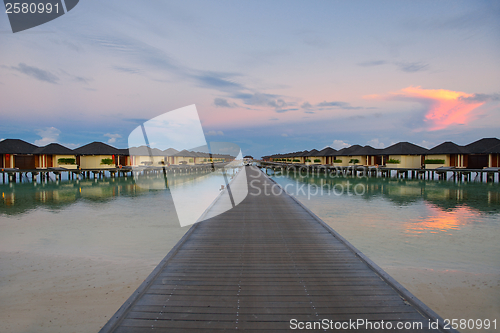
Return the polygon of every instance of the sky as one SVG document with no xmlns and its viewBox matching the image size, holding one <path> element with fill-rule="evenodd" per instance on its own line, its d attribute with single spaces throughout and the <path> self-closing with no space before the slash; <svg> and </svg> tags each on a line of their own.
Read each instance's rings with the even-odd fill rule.
<svg viewBox="0 0 500 333">
<path fill-rule="evenodd" d="M 467 144 L 483 137 L 500 137 L 500 2 L 496 1 L 201 1 L 178 1 L 82 0 L 70 12 L 50 22 L 22 32 L 12 33 L 6 13 L 0 13 L 0 139 L 17 138 L 39 145 L 55 142 L 75 148 L 93 141 L 102 141 L 119 148 L 128 148 L 128 135 L 141 124 L 166 112 L 195 104 L 208 142 L 230 142 L 240 146 L 244 155 L 261 156 L 330 146 L 337 149 L 355 144 L 384 148 L 403 140 L 429 148 L 446 141 Z"/>
</svg>

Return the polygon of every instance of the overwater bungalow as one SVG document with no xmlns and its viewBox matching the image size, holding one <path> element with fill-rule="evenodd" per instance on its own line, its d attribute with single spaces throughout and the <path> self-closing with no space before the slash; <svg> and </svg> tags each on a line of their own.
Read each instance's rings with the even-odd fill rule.
<svg viewBox="0 0 500 333">
<path fill-rule="evenodd" d="M 109 169 L 116 167 L 117 156 L 121 154 L 120 150 L 116 148 L 101 142 L 93 142 L 73 150 L 76 155 L 77 163 L 82 170 Z"/>
<path fill-rule="evenodd" d="M 379 149 L 368 146 L 355 145 L 338 150 L 328 147 L 323 149 L 319 152 L 314 149 L 309 151 L 270 155 L 263 157 L 270 161 L 286 163 L 303 163 L 308 165 L 317 164 L 340 166 L 358 165 L 371 166 L 385 166 L 389 168 L 412 169 L 435 169 L 440 167 L 473 169 L 500 168 L 500 140 L 496 138 L 483 138 L 467 145 L 461 146 L 451 142 L 445 142 L 429 150 L 408 142 L 400 142 L 383 149 Z"/>
<path fill-rule="evenodd" d="M 318 154 L 318 155 L 322 160 L 322 164 L 331 165 L 333 165 L 333 161 L 335 160 L 337 152 L 338 151 L 330 147 L 325 147 L 325 148 L 321 150 Z"/>
<path fill-rule="evenodd" d="M 500 167 L 500 140 L 496 138 L 484 138 L 464 146 L 464 148 L 468 154 L 464 167 L 472 169 L 480 169 L 488 167 Z"/>
<path fill-rule="evenodd" d="M 275 155 L 271 155 L 271 160 L 275 162 L 279 162 L 283 163 L 287 162 L 287 158 L 285 157 L 289 154 L 273 154 Z"/>
<path fill-rule="evenodd" d="M 223 154 L 212 154 L 205 152 L 199 152 L 184 150 L 172 155 L 174 162 L 173 164 L 180 165 L 194 165 L 203 164 L 220 163 L 229 162 L 235 159 L 234 157 L 229 155 Z"/>
<path fill-rule="evenodd" d="M 119 167 L 128 166 L 132 166 L 130 153 L 128 148 L 124 148 L 122 149 L 117 149 L 119 152 L 118 158 L 116 161 L 116 165 Z"/>
<path fill-rule="evenodd" d="M 397 168 L 421 168 L 424 164 L 425 156 L 428 152 L 428 149 L 424 148 L 408 142 L 400 142 L 381 150 L 383 157 L 381 162 L 388 167 Z"/>
<path fill-rule="evenodd" d="M 198 156 L 194 153 L 184 149 L 184 150 L 181 151 L 173 155 L 174 159 L 174 165 L 194 165 L 195 163 L 195 158 Z"/>
<path fill-rule="evenodd" d="M 326 151 L 324 151 L 326 148 L 319 151 L 316 150 L 316 151 L 312 157 L 312 164 L 319 164 L 323 165 L 327 164 L 326 161 L 326 157 L 325 155 Z"/>
<path fill-rule="evenodd" d="M 383 165 L 382 161 L 383 151 L 382 149 L 377 149 L 367 145 L 350 152 L 352 153 L 351 159 L 358 160 L 360 165 L 369 166 L 376 166 Z"/>
<path fill-rule="evenodd" d="M 36 169 L 36 159 L 34 153 L 38 147 L 34 145 L 19 139 L 6 139 L 1 141 L 0 142 L 0 168 L 17 168 L 23 170 Z"/>
<path fill-rule="evenodd" d="M 468 157 L 469 155 L 466 148 L 458 145 L 452 142 L 448 141 L 441 144 L 429 150 L 426 155 L 424 162 L 426 169 L 434 169 L 442 167 L 455 167 L 462 168 L 466 166 L 468 162 Z"/>
<path fill-rule="evenodd" d="M 317 154 L 319 153 L 319 151 L 315 149 L 313 149 L 307 153 L 303 154 L 304 160 L 304 164 L 308 165 L 317 164 L 321 164 L 321 160 Z"/>
<path fill-rule="evenodd" d="M 288 154 L 284 154 L 283 157 L 284 158 L 286 159 L 286 163 L 293 163 L 294 159 L 296 160 L 298 159 L 294 158 L 295 153 L 286 153 Z"/>
<path fill-rule="evenodd" d="M 222 155 L 218 154 L 211 154 L 204 152 L 194 152 L 196 156 L 195 159 L 195 164 L 207 164 L 214 163 L 223 162 L 226 160 L 225 159 Z"/>
<path fill-rule="evenodd" d="M 142 166 L 154 166 L 158 167 L 166 164 L 165 158 L 164 151 L 157 148 L 150 148 L 146 146 L 142 146 L 138 147 L 132 147 L 128 149 L 130 156 L 131 161 L 131 165 L 135 167 Z"/>
<path fill-rule="evenodd" d="M 267 156 L 269 161 L 272 162 L 277 162 L 278 156 L 278 154 L 275 154 Z"/>
<path fill-rule="evenodd" d="M 337 166 L 361 165 L 366 165 L 366 156 L 364 159 L 361 155 L 357 155 L 356 151 L 363 147 L 359 145 L 352 145 L 352 146 L 345 148 L 340 149 L 336 154 L 336 157 L 334 161 L 334 165 Z"/>
<path fill-rule="evenodd" d="M 163 151 L 165 157 L 165 161 L 167 165 L 175 164 L 174 163 L 174 155 L 178 153 L 179 151 L 173 148 L 168 148 Z"/>
<path fill-rule="evenodd" d="M 299 163 L 300 161 L 300 159 L 298 159 L 294 156 L 298 153 L 297 152 L 293 152 L 291 153 L 285 154 L 285 158 L 288 160 L 285 162 L 290 163 Z"/>
<path fill-rule="evenodd" d="M 57 168 L 74 169 L 78 169 L 77 159 L 74 151 L 57 143 L 51 143 L 51 144 L 35 149 L 34 153 L 35 157 L 35 165 L 37 169 Z"/>
</svg>

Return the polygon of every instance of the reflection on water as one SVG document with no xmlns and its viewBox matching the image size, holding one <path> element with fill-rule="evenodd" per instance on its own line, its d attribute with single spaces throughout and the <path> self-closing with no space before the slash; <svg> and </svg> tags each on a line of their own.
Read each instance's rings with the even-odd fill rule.
<svg viewBox="0 0 500 333">
<path fill-rule="evenodd" d="M 312 196 L 320 194 L 328 196 L 354 196 L 367 200 L 372 200 L 382 198 L 388 200 L 398 206 L 410 205 L 423 200 L 431 206 L 444 210 L 467 209 L 483 213 L 500 213 L 500 185 L 491 183 L 452 183 L 444 181 L 411 180 L 401 179 L 369 178 L 333 178 L 325 176 L 290 175 L 286 177 L 278 175 L 274 179 L 282 179 L 285 184 L 290 184 L 290 180 L 296 183 L 299 188 L 303 183 L 307 186 L 304 190 L 307 195 L 308 187 Z"/>
<path fill-rule="evenodd" d="M 139 195 L 141 190 L 136 188 L 132 179 L 117 178 L 112 180 L 106 181 L 84 180 L 78 181 L 56 182 L 43 184 L 29 183 L 24 183 L 0 186 L 0 191 L 2 194 L 2 201 L 0 201 L 0 213 L 10 215 L 20 214 L 37 208 L 41 206 L 53 210 L 59 210 L 65 207 L 73 204 L 79 200 L 86 200 L 96 202 L 106 203 L 119 195 Z"/>
<path fill-rule="evenodd" d="M 427 208 L 430 213 L 429 216 L 412 219 L 407 222 L 407 231 L 410 233 L 425 233 L 427 232 L 432 233 L 447 232 L 453 230 L 459 230 L 470 222 L 479 217 L 479 213 L 465 205 L 457 207 L 451 210 L 444 210 L 432 204 L 426 203 Z"/>
<path fill-rule="evenodd" d="M 323 176 L 295 176 L 291 174 L 289 177 L 276 175 L 272 178 L 293 195 L 364 253 L 381 265 L 400 267 L 418 267 L 440 269 L 456 269 L 471 272 L 485 272 L 498 274 L 499 270 L 500 246 L 498 239 L 500 224 L 500 185 L 490 183 L 458 183 L 418 180 L 371 178 L 331 178 Z"/>
<path fill-rule="evenodd" d="M 373 178 L 330 178 L 323 176 L 303 177 L 274 175 L 274 179 L 290 193 L 363 253 L 380 266 L 427 305 L 445 318 L 493 318 L 500 313 L 499 293 L 500 283 L 500 241 L 500 185 L 496 183 L 455 183 L 439 181 Z M 296 191 L 302 186 L 304 192 Z"/>
<path fill-rule="evenodd" d="M 144 195 L 150 192 L 150 190 L 137 185 L 132 177 L 119 177 L 100 180 L 95 179 L 71 180 L 58 182 L 36 183 L 17 183 L 0 185 L 0 191 L 2 199 L 0 201 L 0 214 L 12 215 L 21 214 L 42 207 L 54 211 L 61 210 L 68 206 L 72 205 L 79 201 L 87 201 L 96 204 L 105 204 L 120 196 L 131 197 Z M 189 186 L 191 189 L 193 186 L 202 185 L 198 190 L 202 189 L 207 184 L 217 190 L 222 184 L 213 184 L 215 172 L 205 174 L 193 174 L 170 176 L 168 178 L 168 184 L 169 188 Z"/>
</svg>

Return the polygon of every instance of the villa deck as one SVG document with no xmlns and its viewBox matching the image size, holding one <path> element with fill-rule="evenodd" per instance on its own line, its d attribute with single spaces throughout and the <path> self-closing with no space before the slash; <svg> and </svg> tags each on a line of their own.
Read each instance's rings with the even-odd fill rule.
<svg viewBox="0 0 500 333">
<path fill-rule="evenodd" d="M 289 331 L 297 322 L 317 322 L 326 319 L 330 326 L 328 330 L 336 331 L 335 324 L 344 326 L 359 319 L 372 322 L 373 331 L 364 325 L 357 328 L 364 332 L 384 332 L 376 325 L 391 324 L 393 332 L 398 323 L 414 325 L 422 324 L 422 329 L 416 326 L 404 332 L 440 332 L 428 328 L 429 320 L 443 322 L 438 316 L 296 200 L 285 193 L 265 195 L 265 186 L 270 191 L 271 186 L 278 186 L 256 167 L 245 167 L 249 194 L 240 204 L 226 212 L 194 225 L 103 328 L 100 332 L 149 332 L 153 331 L 176 332 L 230 331 L 249 330 L 267 332 Z M 221 208 L 216 201 L 209 209 L 216 211 Z M 230 186 L 232 191 L 238 191 L 237 186 Z M 236 178 L 243 177 L 245 173 L 239 173 Z"/>
</svg>

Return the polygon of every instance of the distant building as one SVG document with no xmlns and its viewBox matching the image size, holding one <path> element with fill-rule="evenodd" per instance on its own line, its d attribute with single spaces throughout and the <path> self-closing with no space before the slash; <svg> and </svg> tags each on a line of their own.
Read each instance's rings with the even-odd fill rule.
<svg viewBox="0 0 500 333">
<path fill-rule="evenodd" d="M 428 152 L 428 149 L 424 148 L 408 142 L 400 142 L 381 150 L 383 157 L 382 163 L 386 165 L 390 164 L 391 167 L 402 168 L 421 168 L 424 164 L 425 156 Z"/>
<path fill-rule="evenodd" d="M 93 142 L 73 150 L 76 155 L 77 163 L 83 170 L 96 169 L 105 169 L 116 168 L 117 158 L 122 152 L 116 148 L 101 142 Z"/>
<path fill-rule="evenodd" d="M 34 150 L 35 158 L 35 165 L 37 169 L 45 169 L 53 167 L 55 168 L 76 169 L 78 168 L 77 159 L 74 150 L 68 148 L 61 145 L 57 143 L 52 143 L 42 147 L 40 147 Z"/>
<path fill-rule="evenodd" d="M 0 141 L 0 168 L 7 168 L 30 169 L 36 169 L 37 163 L 34 153 L 39 147 L 19 139 L 7 139 Z"/>
</svg>

